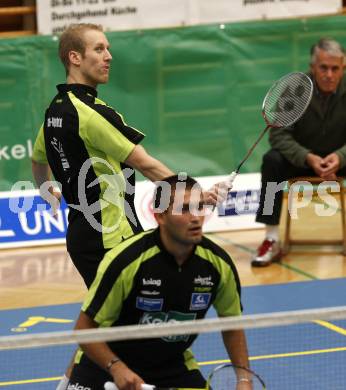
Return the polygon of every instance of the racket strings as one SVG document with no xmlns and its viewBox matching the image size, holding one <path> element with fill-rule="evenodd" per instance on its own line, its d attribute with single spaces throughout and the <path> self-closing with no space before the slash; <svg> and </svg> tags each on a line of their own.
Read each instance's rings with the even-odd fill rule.
<svg viewBox="0 0 346 390">
<path fill-rule="evenodd" d="M 312 82 L 308 76 L 302 73 L 297 72 L 285 76 L 276 82 L 269 91 L 263 103 L 263 114 L 268 125 L 272 127 L 286 127 L 294 123 L 304 113 L 310 102 L 312 94 L 313 88 Z"/>
<path fill-rule="evenodd" d="M 261 390 L 265 389 L 265 385 L 261 378 L 256 374 L 250 370 L 240 367 L 235 366 L 231 364 L 224 364 L 214 369 L 210 376 L 208 380 L 208 390 L 237 390 L 241 384 L 246 382 L 251 381 L 252 390 Z"/>
</svg>

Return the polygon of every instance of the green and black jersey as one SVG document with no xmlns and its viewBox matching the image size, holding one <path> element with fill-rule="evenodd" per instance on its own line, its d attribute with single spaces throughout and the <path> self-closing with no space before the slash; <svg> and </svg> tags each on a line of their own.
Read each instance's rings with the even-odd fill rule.
<svg viewBox="0 0 346 390">
<path fill-rule="evenodd" d="M 79 84 L 63 84 L 57 86 L 58 92 L 46 112 L 44 123 L 40 130 L 35 143 L 33 154 L 33 160 L 39 163 L 48 163 L 56 180 L 61 183 L 63 195 L 70 208 L 67 238 L 67 248 L 76 251 L 81 250 L 90 251 L 113 247 L 127 237 L 142 230 L 134 209 L 135 177 L 134 170 L 124 164 L 124 162 L 137 144 L 145 137 L 142 133 L 124 123 L 122 116 L 98 98 L 95 88 Z"/>
<path fill-rule="evenodd" d="M 81 309 L 101 327 L 105 327 L 136 324 L 148 324 L 203 319 L 209 307 L 213 304 L 219 316 L 232 316 L 241 314 L 240 285 L 236 269 L 229 255 L 215 243 L 205 237 L 195 248 L 194 252 L 182 266 L 178 266 L 173 256 L 166 251 L 161 243 L 159 229 L 141 233 L 126 240 L 106 254 L 100 265 L 96 276 Z M 165 372 L 170 365 L 180 366 L 182 370 L 196 369 L 197 365 L 189 349 L 196 336 L 181 335 L 158 339 L 116 342 L 109 344 L 115 353 L 132 369 L 141 374 L 146 378 L 151 378 L 158 372 Z M 83 365 L 83 360 L 88 361 L 85 354 L 77 358 Z"/>
</svg>

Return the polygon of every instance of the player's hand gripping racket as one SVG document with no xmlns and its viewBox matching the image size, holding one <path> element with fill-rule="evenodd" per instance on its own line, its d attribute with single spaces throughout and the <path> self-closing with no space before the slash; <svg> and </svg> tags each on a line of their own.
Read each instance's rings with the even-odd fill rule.
<svg viewBox="0 0 346 390">
<path fill-rule="evenodd" d="M 253 371 L 247 368 L 233 365 L 229 363 L 228 364 L 224 364 L 217 367 L 209 374 L 207 381 L 206 390 L 261 390 L 266 389 L 264 381 L 260 377 L 260 376 Z M 174 388 L 158 388 L 152 385 L 142 384 L 142 390 L 178 390 Z M 118 390 L 116 386 L 113 382 L 106 382 L 104 386 L 105 390 Z"/>
<path fill-rule="evenodd" d="M 265 96 L 262 106 L 262 114 L 267 126 L 260 134 L 258 138 L 248 151 L 247 153 L 236 169 L 230 175 L 226 182 L 229 189 L 230 189 L 240 169 L 269 128 L 278 128 L 287 127 L 295 123 L 305 112 L 311 100 L 313 91 L 313 85 L 311 80 L 306 74 L 299 72 L 295 72 L 285 75 L 273 84 Z"/>
</svg>

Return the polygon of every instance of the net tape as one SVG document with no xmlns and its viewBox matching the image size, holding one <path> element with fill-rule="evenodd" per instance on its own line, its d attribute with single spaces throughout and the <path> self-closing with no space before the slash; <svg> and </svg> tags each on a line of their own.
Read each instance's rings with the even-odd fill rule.
<svg viewBox="0 0 346 390">
<path fill-rule="evenodd" d="M 291 125 L 301 117 L 307 108 L 311 100 L 313 89 L 313 85 L 311 79 L 306 74 L 299 72 L 295 72 L 284 76 L 273 85 L 268 92 L 264 100 L 262 109 L 265 120 L 271 127 L 286 127 Z"/>
<path fill-rule="evenodd" d="M 134 339 L 153 338 L 185 334 L 196 334 L 241 329 L 261 328 L 277 326 L 291 325 L 318 320 L 331 320 L 346 319 L 346 306 L 339 307 L 281 312 L 265 314 L 246 315 L 235 317 L 230 317 L 196 320 L 173 323 L 169 323 L 142 325 L 134 325 L 73 331 L 69 331 L 42 333 L 32 335 L 4 336 L 0 337 L 0 350 L 50 346 L 55 345 L 77 344 L 95 342 L 103 342 Z"/>
</svg>

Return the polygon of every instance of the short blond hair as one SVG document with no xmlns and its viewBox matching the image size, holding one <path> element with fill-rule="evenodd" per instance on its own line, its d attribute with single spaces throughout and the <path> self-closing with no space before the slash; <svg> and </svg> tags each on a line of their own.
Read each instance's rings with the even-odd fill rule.
<svg viewBox="0 0 346 390">
<path fill-rule="evenodd" d="M 69 51 L 76 51 L 80 53 L 84 56 L 85 52 L 86 46 L 84 38 L 84 33 L 89 30 L 95 30 L 103 32 L 103 26 L 90 23 L 81 23 L 77 24 L 71 24 L 61 35 L 59 39 L 59 47 L 58 51 L 60 59 L 64 66 L 67 75 L 69 71 L 70 60 L 69 62 Z"/>
</svg>

